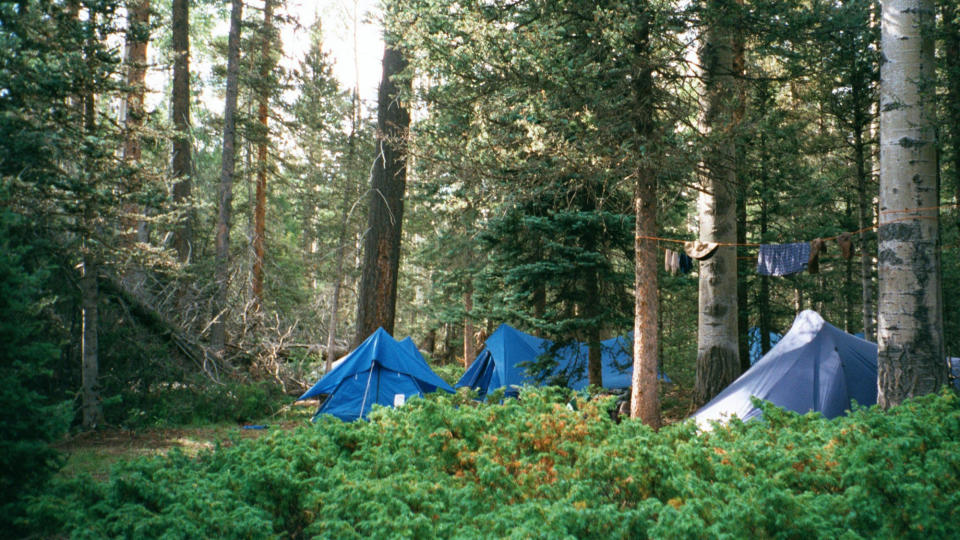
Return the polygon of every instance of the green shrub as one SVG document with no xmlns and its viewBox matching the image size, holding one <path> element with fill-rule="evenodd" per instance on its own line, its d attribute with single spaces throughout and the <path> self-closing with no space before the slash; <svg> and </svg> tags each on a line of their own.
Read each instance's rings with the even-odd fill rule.
<svg viewBox="0 0 960 540">
<path fill-rule="evenodd" d="M 223 422 L 247 422 L 267 417 L 275 413 L 289 400 L 276 385 L 265 383 L 235 383 L 217 384 L 199 377 L 195 377 L 186 383 L 163 383 L 148 389 L 132 389 L 121 393 L 118 399 L 108 401 L 105 405 L 108 417 L 129 428 L 194 425 Z"/>
<path fill-rule="evenodd" d="M 75 536 L 197 537 L 206 536 L 359 538 L 378 537 L 737 538 L 954 538 L 960 531 L 955 518 L 960 498 L 960 400 L 951 392 L 916 399 L 888 413 L 868 408 L 829 422 L 816 415 L 799 416 L 766 406 L 765 422 L 736 423 L 701 434 L 690 422 L 654 431 L 633 420 L 614 425 L 606 414 L 610 399 L 567 406 L 568 392 L 536 388 L 502 404 L 477 404 L 462 394 L 413 399 L 399 409 L 375 407 L 368 422 L 345 424 L 329 416 L 291 432 L 274 432 L 254 441 L 239 441 L 190 458 L 180 453 L 124 464 L 114 471 L 108 484 L 92 484 L 88 478 L 59 483 L 31 506 L 30 523 L 41 536 L 73 530 Z"/>
</svg>

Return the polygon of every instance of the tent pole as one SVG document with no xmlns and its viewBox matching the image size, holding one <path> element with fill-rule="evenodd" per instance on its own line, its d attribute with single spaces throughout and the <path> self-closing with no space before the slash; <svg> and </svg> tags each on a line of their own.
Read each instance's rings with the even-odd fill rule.
<svg viewBox="0 0 960 540">
<path fill-rule="evenodd" d="M 366 401 L 374 368 L 375 368 L 376 362 L 371 362 L 370 372 L 369 372 L 362 401 L 361 404 L 360 417 L 362 419 L 365 408 Z"/>
</svg>

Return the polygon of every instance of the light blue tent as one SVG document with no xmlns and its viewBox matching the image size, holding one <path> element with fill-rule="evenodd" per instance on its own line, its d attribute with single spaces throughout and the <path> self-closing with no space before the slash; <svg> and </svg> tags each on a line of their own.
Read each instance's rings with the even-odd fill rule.
<svg viewBox="0 0 960 540">
<path fill-rule="evenodd" d="M 350 421 L 366 417 L 374 404 L 389 406 L 400 405 L 413 396 L 419 396 L 442 389 L 451 393 L 455 390 L 432 371 L 409 337 L 399 342 L 380 327 L 353 351 L 336 363 L 334 367 L 311 388 L 300 397 L 297 401 L 329 395 L 318 410 L 314 418 L 322 414 L 331 414 L 345 421 Z"/>
<path fill-rule="evenodd" d="M 762 356 L 761 331 L 759 327 L 750 327 L 748 331 L 748 341 L 750 365 L 752 366 L 758 362 Z M 769 334 L 771 347 L 777 344 L 782 336 L 779 334 L 771 331 Z"/>
<path fill-rule="evenodd" d="M 477 390 L 480 397 L 484 397 L 488 392 L 506 386 L 506 395 L 515 396 L 520 386 L 525 384 L 534 385 L 562 376 L 567 379 L 569 387 L 577 390 L 585 388 L 588 384 L 587 366 L 588 346 L 582 343 L 571 344 L 552 353 L 557 364 L 552 374 L 540 380 L 527 373 L 526 365 L 535 362 L 542 356 L 551 353 L 552 342 L 520 331 L 504 323 L 486 340 L 484 348 L 457 383 L 456 387 L 469 387 Z M 631 337 L 613 337 L 602 342 L 602 373 L 603 387 L 609 389 L 622 389 L 631 387 L 632 368 Z M 662 372 L 659 380 L 671 382 Z"/>
<path fill-rule="evenodd" d="M 792 327 L 774 347 L 753 366 L 696 413 L 694 417 L 699 425 L 706 427 L 711 420 L 722 421 L 735 415 L 743 421 L 760 416 L 761 411 L 751 403 L 751 396 L 768 401 L 780 407 L 800 413 L 816 411 L 829 419 L 845 414 L 851 407 L 853 401 L 864 406 L 875 405 L 877 397 L 877 345 L 848 334 L 824 321 L 818 313 L 807 309 L 798 315 Z"/>
</svg>

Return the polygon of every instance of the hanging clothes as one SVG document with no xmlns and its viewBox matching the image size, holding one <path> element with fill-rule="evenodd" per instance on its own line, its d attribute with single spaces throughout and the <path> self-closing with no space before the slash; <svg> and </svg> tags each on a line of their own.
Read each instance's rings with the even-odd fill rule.
<svg viewBox="0 0 960 540">
<path fill-rule="evenodd" d="M 672 250 L 668 249 L 665 249 L 664 254 L 664 271 L 669 273 L 671 268 L 671 258 Z"/>
<path fill-rule="evenodd" d="M 850 233 L 845 232 L 839 235 L 836 240 L 841 249 L 843 258 L 847 260 L 851 259 L 853 255 L 853 245 Z"/>
<path fill-rule="evenodd" d="M 821 254 L 826 252 L 826 242 L 820 238 L 816 238 L 810 242 L 810 252 L 807 267 L 808 272 L 811 274 L 817 274 L 819 271 L 819 257 Z"/>
<path fill-rule="evenodd" d="M 693 264 L 693 260 L 685 253 L 679 253 L 679 269 L 682 274 L 688 274 L 692 270 Z"/>
<path fill-rule="evenodd" d="M 759 247 L 757 262 L 757 272 L 762 275 L 777 276 L 783 276 L 802 272 L 808 266 L 810 254 L 810 244 L 805 242 L 800 243 L 780 244 L 766 244 Z"/>
</svg>

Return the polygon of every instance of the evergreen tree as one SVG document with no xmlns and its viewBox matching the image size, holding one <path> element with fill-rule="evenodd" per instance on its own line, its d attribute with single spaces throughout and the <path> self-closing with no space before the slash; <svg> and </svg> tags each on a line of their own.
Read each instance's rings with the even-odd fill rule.
<svg viewBox="0 0 960 540">
<path fill-rule="evenodd" d="M 410 123 L 410 116 L 402 89 L 409 86 L 409 79 L 400 78 L 407 65 L 405 51 L 393 31 L 388 28 L 384 34 L 385 45 L 380 86 L 378 95 L 377 140 L 371 178 L 369 222 L 364 239 L 363 271 L 360 284 L 354 345 L 358 345 L 380 326 L 392 334 L 394 329 L 403 217 L 404 195 L 406 190 L 407 142 Z M 392 10 L 388 7 L 386 17 L 392 17 Z"/>
</svg>

